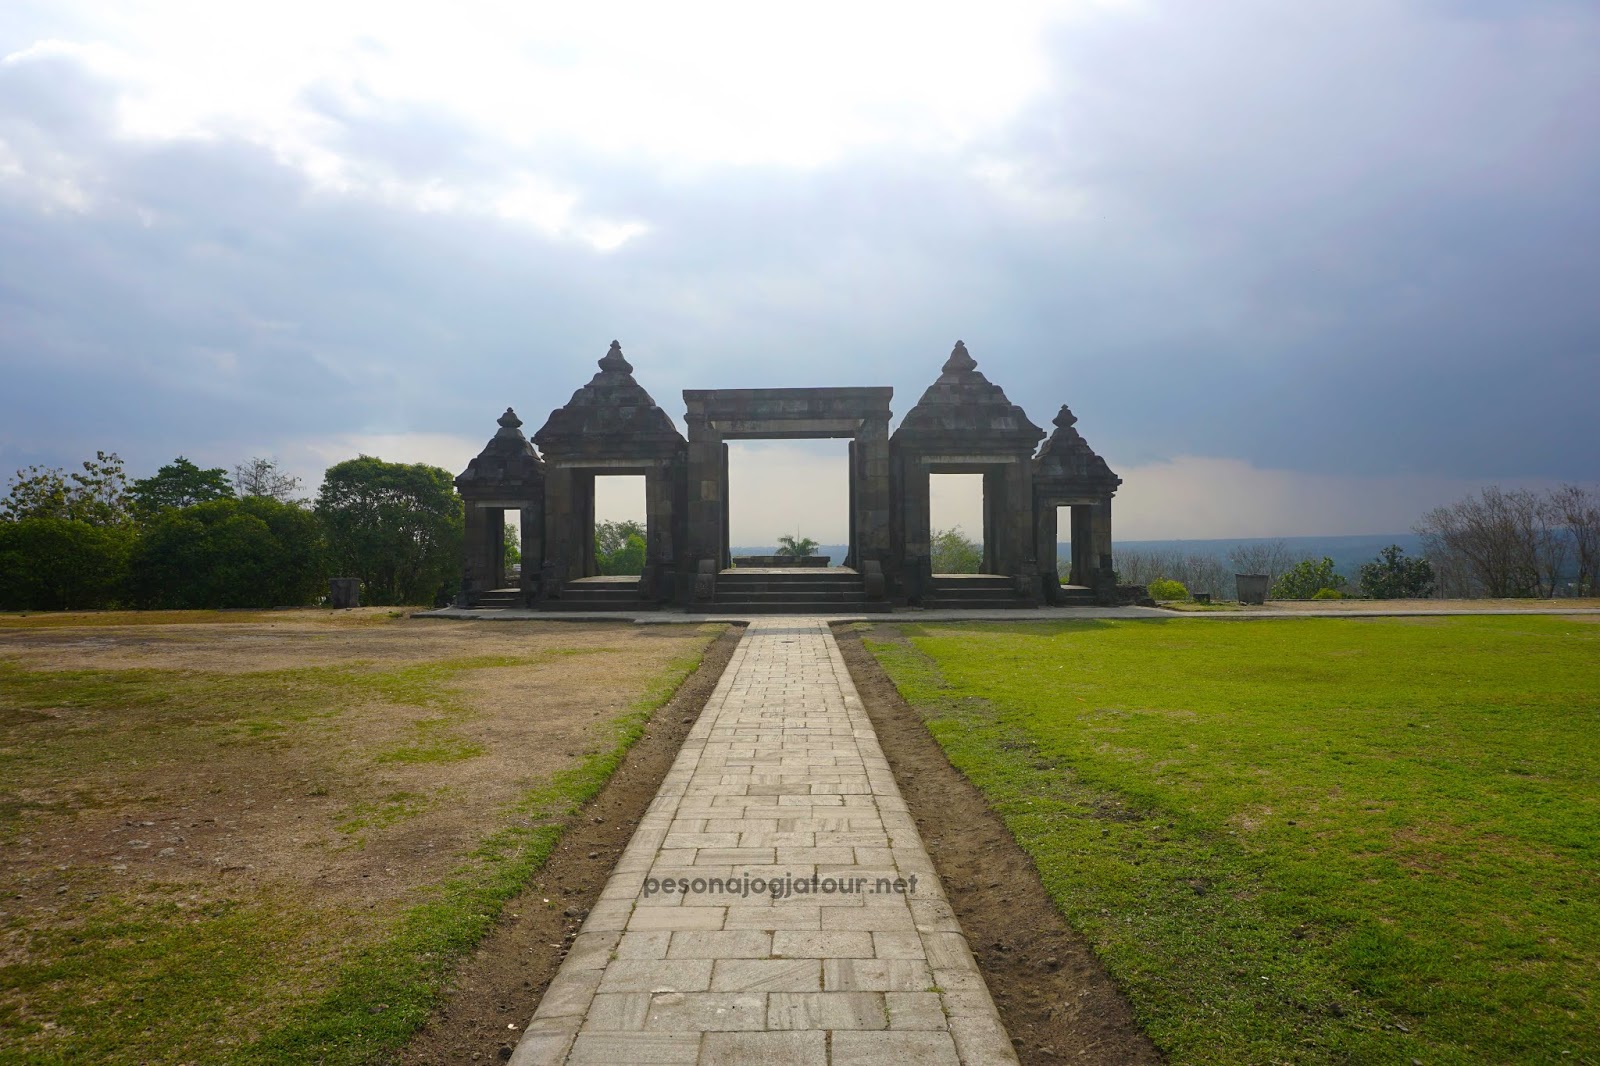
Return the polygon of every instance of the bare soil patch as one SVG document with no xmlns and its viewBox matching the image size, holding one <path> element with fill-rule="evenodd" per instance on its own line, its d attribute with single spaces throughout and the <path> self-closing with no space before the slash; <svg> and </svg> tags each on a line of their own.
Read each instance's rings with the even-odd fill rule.
<svg viewBox="0 0 1600 1066">
<path fill-rule="evenodd" d="M 154 921 L 151 915 L 180 913 L 191 938 L 205 935 L 211 915 L 251 915 L 263 974 L 285 968 L 231 1011 L 228 1031 L 200 1038 L 170 1018 L 148 1034 L 152 1049 L 175 1039 L 196 1058 L 211 1059 L 270 1027 L 282 1006 L 316 991 L 347 952 L 384 935 L 389 921 L 456 869 L 523 796 L 616 742 L 614 723 L 723 628 L 533 622 L 503 627 L 413 621 L 378 608 L 364 612 L 219 612 L 221 624 L 185 617 L 177 624 L 31 625 L 34 616 L 0 618 L 0 964 L 28 974 L 68 956 L 84 959 L 90 931 Z M 32 993 L 0 990 L 0 1019 L 28 1027 L 31 1047 L 42 1054 L 86 1035 L 58 1015 L 82 1005 L 82 996 L 60 984 Z M 81 992 L 91 998 L 144 987 L 152 974 L 129 971 Z M 144 940 L 104 949 L 139 957 Z"/>
<path fill-rule="evenodd" d="M 534 882 L 520 896 L 509 902 L 499 923 L 460 970 L 448 997 L 398 1060 L 405 1063 L 432 1064 L 507 1059 L 592 906 L 713 690 L 741 637 L 742 627 L 726 631 L 707 651 L 700 667 L 656 715 L 601 794 L 584 806 Z"/>
<path fill-rule="evenodd" d="M 854 630 L 839 625 L 834 631 L 845 661 L 1019 1055 L 1024 1063 L 1140 1064 L 1162 1062 L 1161 1054 L 1136 1025 L 1132 1010 L 1085 939 L 1069 927 L 1049 899 L 1035 867 L 969 781 L 951 765 L 914 708 L 908 705 Z M 895 627 L 874 623 L 874 640 L 901 640 Z"/>
</svg>

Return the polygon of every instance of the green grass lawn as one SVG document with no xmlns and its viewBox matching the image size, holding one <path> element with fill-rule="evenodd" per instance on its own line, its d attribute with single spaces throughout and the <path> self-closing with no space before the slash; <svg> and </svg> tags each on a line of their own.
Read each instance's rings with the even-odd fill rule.
<svg viewBox="0 0 1600 1066">
<path fill-rule="evenodd" d="M 880 628 L 863 636 L 958 768 L 977 784 L 1033 859 L 1062 914 L 1092 941 L 1153 1039 L 1177 1062 L 1600 1063 L 1600 623 L 1561 617 L 1448 618 L 1122 621 Z"/>
</svg>

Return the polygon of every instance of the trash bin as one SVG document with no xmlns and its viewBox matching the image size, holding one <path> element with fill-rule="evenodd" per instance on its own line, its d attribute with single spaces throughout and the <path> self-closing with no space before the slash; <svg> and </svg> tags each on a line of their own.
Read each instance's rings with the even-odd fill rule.
<svg viewBox="0 0 1600 1066">
<path fill-rule="evenodd" d="M 1238 574 L 1236 578 L 1238 598 L 1241 604 L 1264 605 L 1268 591 L 1270 580 L 1269 575 L 1248 575 Z"/>
</svg>

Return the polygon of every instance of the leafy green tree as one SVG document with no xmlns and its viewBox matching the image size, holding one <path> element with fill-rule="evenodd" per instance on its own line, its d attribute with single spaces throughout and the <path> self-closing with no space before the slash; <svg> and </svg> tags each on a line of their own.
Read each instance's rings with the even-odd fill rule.
<svg viewBox="0 0 1600 1066">
<path fill-rule="evenodd" d="M 128 522 L 100 525 L 83 520 L 58 517 L 28 517 L 0 522 L 0 609 L 23 610 L 99 609 L 121 602 L 131 549 L 135 541 L 135 528 Z"/>
<path fill-rule="evenodd" d="M 431 604 L 458 579 L 464 531 L 464 508 L 449 472 L 431 465 L 391 463 L 366 455 L 336 464 L 327 470 L 314 507 L 326 531 L 331 569 L 335 575 L 360 578 L 365 602 L 373 604 Z"/>
<path fill-rule="evenodd" d="M 132 513 L 123 461 L 117 454 L 97 451 L 94 459 L 82 462 L 81 469 L 69 474 L 60 469 L 34 466 L 19 471 L 14 475 L 6 497 L 0 501 L 0 520 L 19 520 L 29 518 L 50 518 L 84 522 L 98 526 L 110 526 L 128 521 Z"/>
<path fill-rule="evenodd" d="M 597 524 L 595 532 L 595 555 L 600 574 L 616 576 L 637 575 L 643 572 L 647 551 L 646 530 L 643 524 L 634 520 L 606 521 Z"/>
<path fill-rule="evenodd" d="M 939 574 L 980 573 L 982 567 L 983 557 L 981 547 L 963 534 L 959 526 L 944 530 L 934 531 L 931 538 L 931 555 L 932 573 Z"/>
<path fill-rule="evenodd" d="M 613 554 L 625 547 L 629 538 L 635 536 L 644 539 L 646 535 L 645 527 L 640 522 L 632 520 L 604 521 L 595 526 L 596 556 Z"/>
<path fill-rule="evenodd" d="M 239 497 L 267 497 L 286 503 L 296 502 L 301 485 L 301 479 L 283 471 L 275 458 L 254 457 L 234 467 L 233 485 Z"/>
<path fill-rule="evenodd" d="M 1408 558 L 1399 545 L 1390 545 L 1381 551 L 1376 559 L 1361 566 L 1359 572 L 1359 587 L 1362 595 L 1375 599 L 1426 598 L 1434 592 L 1435 576 L 1431 563 L 1425 558 Z"/>
<path fill-rule="evenodd" d="M 1335 564 L 1331 558 L 1325 557 L 1320 560 L 1304 559 L 1283 573 L 1271 587 L 1270 596 L 1276 599 L 1311 599 L 1320 591 L 1325 589 L 1341 591 L 1347 583 L 1344 577 L 1335 572 Z"/>
<path fill-rule="evenodd" d="M 507 524 L 503 529 L 503 544 L 504 564 L 508 568 L 522 561 L 520 529 Z"/>
<path fill-rule="evenodd" d="M 140 607 L 174 609 L 297 606 L 313 603 L 326 592 L 327 562 L 322 527 L 316 515 L 304 508 L 263 497 L 219 499 L 181 508 L 166 508 L 148 521 L 132 555 L 130 583 L 131 600 Z"/>
<path fill-rule="evenodd" d="M 133 481 L 131 491 L 135 512 L 146 519 L 170 508 L 185 508 L 199 503 L 235 496 L 224 468 L 201 468 L 180 454 L 172 463 L 159 468 L 156 475 Z"/>
<path fill-rule="evenodd" d="M 819 543 L 812 538 L 802 538 L 797 535 L 784 535 L 779 538 L 779 546 L 776 555 L 794 558 L 809 557 L 816 554 Z"/>
<path fill-rule="evenodd" d="M 642 575 L 647 553 L 647 544 L 642 536 L 635 534 L 629 536 L 625 543 L 616 551 L 598 559 L 601 575 Z"/>
</svg>

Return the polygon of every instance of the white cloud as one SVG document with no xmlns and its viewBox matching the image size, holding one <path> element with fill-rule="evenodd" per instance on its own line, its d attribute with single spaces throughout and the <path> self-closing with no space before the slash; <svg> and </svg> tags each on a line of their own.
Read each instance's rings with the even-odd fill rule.
<svg viewBox="0 0 1600 1066">
<path fill-rule="evenodd" d="M 230 137 L 261 145 L 327 190 L 408 204 L 420 210 L 488 211 L 604 253 L 648 229 L 647 221 L 595 214 L 578 190 L 539 170 L 573 149 L 686 174 L 716 167 L 814 168 L 866 148 L 876 153 L 954 149 L 996 128 L 1049 84 L 1043 30 L 1120 5 L 1100 0 L 1012 0 L 936 12 L 910 0 L 871 4 L 829 0 L 798 9 L 725 0 L 688 5 L 626 3 L 505 5 L 472 1 L 441 7 L 363 2 L 333 4 L 302 0 L 256 5 L 154 0 L 133 4 L 76 3 L 55 8 L 56 32 L 5 56 L 8 65 L 69 56 L 116 88 L 119 131 L 124 138 L 160 141 Z M 418 109 L 495 147 L 508 161 L 481 163 L 471 178 L 407 180 L 342 143 L 343 118 L 373 122 Z"/>
</svg>

